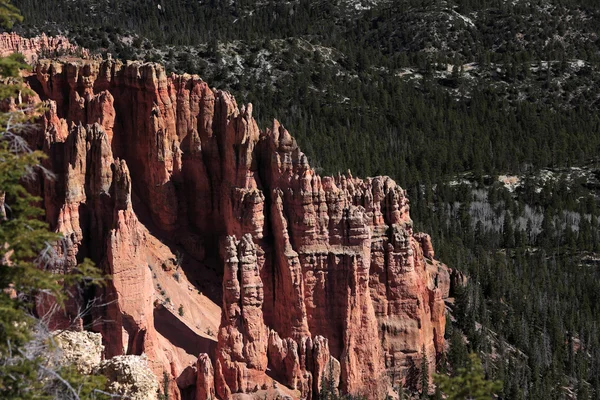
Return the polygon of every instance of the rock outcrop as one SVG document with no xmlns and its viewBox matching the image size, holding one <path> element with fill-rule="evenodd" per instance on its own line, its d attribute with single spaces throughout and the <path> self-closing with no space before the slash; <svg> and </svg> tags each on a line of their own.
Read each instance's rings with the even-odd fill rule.
<svg viewBox="0 0 600 400">
<path fill-rule="evenodd" d="M 201 354 L 198 359 L 197 363 L 196 400 L 207 400 L 214 399 L 216 395 L 214 385 L 214 371 L 211 360 L 207 354 Z"/>
<path fill-rule="evenodd" d="M 29 63 L 37 61 L 40 56 L 71 55 L 76 55 L 84 57 L 89 57 L 88 50 L 81 48 L 71 43 L 66 37 L 62 36 L 50 37 L 43 34 L 39 36 L 31 38 L 24 38 L 14 33 L 0 33 L 0 57 L 4 57 L 13 53 L 21 53 Z"/>
<path fill-rule="evenodd" d="M 231 235 L 225 239 L 223 254 L 224 261 L 223 292 L 223 307 L 221 323 L 218 336 L 217 359 L 217 369 L 222 376 L 222 384 L 217 385 L 217 390 L 221 398 L 229 397 L 231 393 L 245 393 L 251 391 L 256 386 L 261 386 L 266 380 L 265 372 L 267 367 L 267 329 L 263 319 L 262 306 L 264 298 L 263 285 L 259 275 L 257 260 L 256 249 L 250 234 L 246 234 L 238 243 Z"/>
<path fill-rule="evenodd" d="M 74 366 L 81 374 L 91 374 L 101 365 L 104 347 L 102 344 L 102 337 L 100 334 L 86 331 L 62 331 L 57 333 L 54 339 L 60 350 L 60 355 L 61 359 L 59 363 L 67 363 Z"/>
<path fill-rule="evenodd" d="M 423 348 L 431 369 L 444 349 L 445 308 L 450 282 L 448 269 L 435 259 L 429 235 L 414 233 L 405 191 L 388 177 L 356 178 L 349 174 L 321 178 L 311 167 L 289 132 L 278 122 L 261 132 L 252 116 L 252 105 L 239 107 L 231 95 L 211 88 L 197 76 L 167 74 L 161 65 L 135 62 L 77 60 L 63 62 L 40 60 L 30 81 L 49 102 L 43 131 L 35 144 L 49 155 L 46 166 L 57 174 L 55 180 L 41 179 L 38 186 L 50 225 L 65 237 L 64 262 L 57 272 L 66 273 L 85 257 L 90 257 L 114 278 L 102 295 L 113 302 L 96 316 L 109 321 L 94 327 L 103 334 L 107 357 L 146 353 L 154 375 L 170 374 L 173 398 L 179 398 L 195 384 L 195 398 L 231 398 L 237 393 L 258 393 L 283 383 L 296 398 L 315 398 L 324 382 L 338 391 L 378 398 L 397 378 L 409 383 L 418 370 Z M 199 332 L 184 315 L 183 302 L 191 299 L 184 312 L 201 312 L 203 306 L 195 290 L 175 292 L 182 305 L 178 316 L 162 313 L 170 306 L 157 282 L 178 270 L 198 288 L 213 273 L 222 277 L 222 289 L 214 288 L 222 306 L 216 346 L 199 356 L 192 344 L 213 336 Z M 189 340 L 181 341 L 168 335 L 168 329 L 190 330 Z M 181 265 L 179 251 L 186 262 Z"/>
<path fill-rule="evenodd" d="M 126 398 L 133 400 L 154 400 L 158 399 L 157 393 L 159 389 L 159 385 L 158 381 L 148 366 L 148 362 L 145 356 L 138 356 L 131 355 L 127 356 L 117 356 L 103 362 L 98 368 L 98 372 L 107 377 L 110 383 L 107 392 Z"/>
</svg>

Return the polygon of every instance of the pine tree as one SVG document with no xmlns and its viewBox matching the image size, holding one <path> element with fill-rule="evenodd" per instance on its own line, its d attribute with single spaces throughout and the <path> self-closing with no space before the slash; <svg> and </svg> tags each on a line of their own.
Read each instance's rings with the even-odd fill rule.
<svg viewBox="0 0 600 400">
<path fill-rule="evenodd" d="M 170 394 L 169 387 L 169 376 L 167 372 L 163 370 L 162 394 L 161 392 L 158 396 L 159 400 L 169 400 L 170 397 L 169 392 Z"/>
<path fill-rule="evenodd" d="M 502 382 L 486 380 L 482 364 L 479 358 L 475 353 L 471 353 L 466 367 L 458 369 L 457 373 L 452 377 L 445 375 L 436 375 L 435 380 L 442 393 L 446 395 L 447 400 L 488 400 L 492 399 L 494 395 L 500 391 L 502 387 Z"/>
<path fill-rule="evenodd" d="M 104 377 L 80 375 L 71 365 L 55 365 L 50 356 L 53 350 L 52 339 L 42 321 L 36 318 L 33 312 L 36 296 L 42 292 L 55 298 L 59 306 L 66 300 L 65 288 L 83 281 L 97 282 L 100 277 L 97 270 L 88 262 L 83 263 L 72 274 L 61 276 L 60 282 L 55 275 L 44 269 L 52 262 L 48 258 L 59 236 L 51 231 L 42 219 L 43 211 L 36 205 L 41 200 L 32 195 L 22 186 L 21 181 L 39 165 L 42 154 L 29 150 L 26 141 L 20 136 L 23 130 L 31 126 L 33 118 L 40 110 L 28 105 L 22 106 L 17 102 L 15 111 L 0 113 L 0 399 L 64 399 L 107 398 L 100 389 L 104 386 Z M 19 77 L 19 69 L 27 67 L 19 54 L 0 59 L 0 101 L 27 95 L 27 90 Z M 0 0 L 0 24 L 7 27 L 22 19 L 15 8 L 6 0 Z"/>
<path fill-rule="evenodd" d="M 10 3 L 10 0 L 0 0 L 0 26 L 9 29 L 13 26 L 15 22 L 22 22 L 23 18 L 19 11 L 15 6 Z"/>
<path fill-rule="evenodd" d="M 421 377 L 420 381 L 421 387 L 421 399 L 428 399 L 429 385 L 429 364 L 427 356 L 424 345 L 423 344 L 421 354 L 421 366 L 420 371 Z"/>
<path fill-rule="evenodd" d="M 513 224 L 512 217 L 509 212 L 506 211 L 504 219 L 503 232 L 503 237 L 504 247 L 509 248 L 514 247 L 515 243 Z"/>
</svg>

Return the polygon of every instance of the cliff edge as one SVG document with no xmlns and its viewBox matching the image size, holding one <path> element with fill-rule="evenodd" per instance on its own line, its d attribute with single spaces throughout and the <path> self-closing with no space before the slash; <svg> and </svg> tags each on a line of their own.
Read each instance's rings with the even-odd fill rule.
<svg viewBox="0 0 600 400">
<path fill-rule="evenodd" d="M 275 396 L 276 392 L 296 398 L 316 398 L 324 382 L 342 392 L 380 398 L 399 380 L 414 386 L 423 355 L 427 358 L 431 374 L 444 348 L 445 304 L 449 289 L 449 269 L 435 259 L 429 235 L 413 232 L 406 192 L 387 176 L 359 179 L 349 173 L 322 177 L 315 172 L 289 132 L 278 121 L 261 131 L 252 115 L 252 104 L 239 107 L 230 93 L 212 89 L 197 76 L 168 74 L 160 64 L 106 60 L 39 60 L 27 82 L 48 105 L 41 132 L 29 141 L 48 155 L 45 166 L 56 174 L 54 180 L 40 175 L 30 189 L 41 196 L 51 228 L 63 234 L 64 263 L 56 267 L 57 273 L 66 273 L 87 256 L 113 278 L 103 293 L 92 293 L 109 304 L 96 312 L 88 328 L 102 333 L 106 357 L 145 353 L 157 378 L 167 373 L 173 398 L 233 398 L 242 394 Z M 78 318 L 76 310 L 67 308 L 64 320 Z"/>
</svg>

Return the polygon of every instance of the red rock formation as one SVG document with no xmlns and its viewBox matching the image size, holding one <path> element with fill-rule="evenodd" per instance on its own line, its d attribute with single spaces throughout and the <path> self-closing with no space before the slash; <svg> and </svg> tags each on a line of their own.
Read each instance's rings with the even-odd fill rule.
<svg viewBox="0 0 600 400">
<path fill-rule="evenodd" d="M 214 373 L 211 361 L 207 354 L 201 354 L 198 359 L 197 366 L 196 396 L 196 400 L 207 400 L 215 398 L 214 377 Z"/>
<path fill-rule="evenodd" d="M 267 377 L 262 377 L 267 366 L 267 329 L 264 323 L 262 311 L 262 304 L 264 299 L 262 282 L 260 278 L 257 264 L 256 251 L 251 235 L 247 234 L 238 242 L 231 236 L 227 237 L 223 245 L 224 272 L 223 283 L 223 306 L 221 326 L 219 330 L 217 353 L 217 364 L 224 381 L 224 385 L 217 385 L 217 391 L 222 398 L 226 398 L 228 393 L 248 392 L 257 385 L 262 385 Z"/>
<path fill-rule="evenodd" d="M 36 78 L 46 97 L 54 100 L 46 116 L 43 149 L 49 154 L 48 167 L 57 173 L 56 181 L 45 181 L 41 186 L 49 223 L 68 238 L 65 252 L 69 268 L 88 255 L 116 277 L 106 294 L 117 300 L 107 313 L 114 322 L 103 329 L 109 355 L 147 352 L 157 375 L 167 370 L 183 389 L 191 386 L 189 360 L 172 354 L 179 352 L 196 355 L 158 333 L 153 302 L 158 296 L 148 264 L 166 265 L 172 253 L 161 248 L 156 236 L 178 247 L 189 264 L 187 272 L 204 275 L 215 269 L 223 275 L 221 321 L 214 361 L 214 388 L 221 399 L 273 386 L 272 377 L 279 380 L 303 398 L 312 398 L 329 378 L 338 389 L 375 398 L 390 385 L 390 376 L 407 380 L 419 365 L 423 347 L 431 367 L 443 349 L 445 299 L 449 289 L 448 268 L 435 260 L 429 236 L 413 233 L 406 193 L 388 177 L 358 179 L 349 174 L 323 178 L 316 174 L 290 134 L 276 121 L 264 132 L 259 131 L 250 105 L 239 108 L 229 93 L 213 90 L 195 75 L 167 75 L 160 65 L 134 62 L 100 61 L 42 62 L 36 66 Z M 205 398 L 213 389 L 213 372 L 208 356 L 197 361 L 196 395 Z M 176 384 L 172 384 L 174 398 L 180 394 Z"/>
<path fill-rule="evenodd" d="M 89 52 L 85 49 L 83 49 L 69 42 L 68 38 L 61 36 L 53 37 L 49 37 L 44 34 L 33 38 L 23 38 L 14 33 L 0 33 L 0 57 L 4 57 L 13 53 L 19 53 L 23 54 L 29 63 L 35 62 L 42 55 L 46 56 L 53 55 L 59 55 L 68 54 L 89 57 Z"/>
<path fill-rule="evenodd" d="M 433 260 L 435 255 L 432 244 L 431 239 L 431 238 L 428 234 L 424 233 L 416 233 L 413 235 L 421 247 L 423 252 L 423 256 L 429 259 Z"/>
<path fill-rule="evenodd" d="M 341 371 L 339 361 L 330 355 L 327 339 L 317 335 L 313 340 L 309 337 L 304 337 L 298 341 L 289 338 L 281 339 L 276 331 L 270 330 L 268 351 L 270 366 L 280 375 L 280 379 L 290 388 L 299 390 L 303 398 L 309 399 L 320 392 L 323 385 L 328 385 L 331 381 L 331 387 L 336 391 L 339 385 Z"/>
<path fill-rule="evenodd" d="M 312 356 L 313 364 L 313 393 L 320 393 L 324 387 L 331 387 L 335 393 L 340 384 L 341 369 L 339 361 L 330 355 L 327 339 L 326 339 L 321 336 L 316 336 L 313 345 L 313 352 Z"/>
</svg>

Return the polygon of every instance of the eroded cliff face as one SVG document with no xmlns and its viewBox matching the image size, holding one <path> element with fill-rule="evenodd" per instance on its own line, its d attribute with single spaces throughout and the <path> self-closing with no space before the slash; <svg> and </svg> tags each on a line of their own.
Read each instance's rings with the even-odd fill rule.
<svg viewBox="0 0 600 400">
<path fill-rule="evenodd" d="M 81 48 L 71 43 L 66 37 L 62 36 L 50 37 L 43 34 L 39 36 L 31 38 L 24 38 L 14 33 L 6 33 L 0 33 L 0 57 L 4 57 L 13 53 L 19 53 L 23 55 L 27 61 L 31 63 L 37 61 L 40 55 L 52 56 L 55 55 L 76 55 L 88 58 L 89 54 L 87 49 Z"/>
<path fill-rule="evenodd" d="M 119 61 L 40 61 L 37 65 L 29 83 L 48 104 L 43 131 L 34 142 L 49 155 L 45 165 L 56 173 L 56 179 L 41 179 L 38 186 L 51 227 L 65 235 L 65 272 L 88 256 L 114 277 L 101 296 L 113 302 L 97 313 L 94 329 L 102 332 L 107 356 L 146 353 L 155 375 L 169 374 L 173 398 L 232 398 L 236 393 L 273 394 L 275 389 L 297 398 L 315 398 L 324 381 L 344 392 L 379 398 L 394 380 L 408 380 L 418 372 L 423 349 L 431 371 L 444 346 L 445 306 L 449 288 L 449 270 L 435 259 L 429 236 L 413 232 L 406 193 L 389 177 L 358 179 L 348 174 L 325 178 L 316 174 L 288 131 L 277 122 L 261 132 L 252 116 L 252 105 L 238 106 L 230 93 L 212 89 L 196 75 L 167 75 L 161 65 Z M 211 282 L 222 277 L 222 290 L 209 290 Z"/>
</svg>

